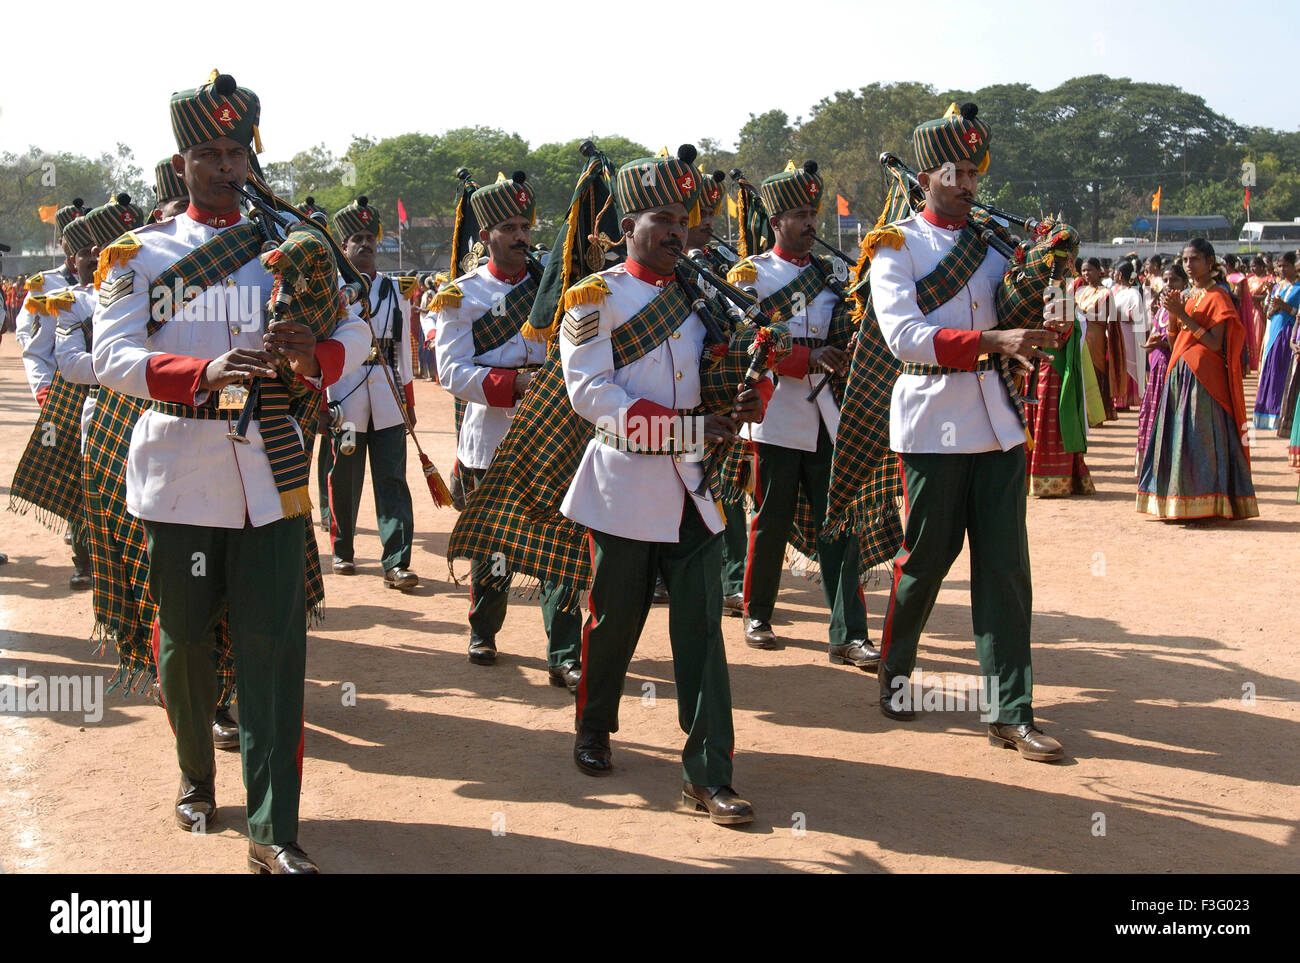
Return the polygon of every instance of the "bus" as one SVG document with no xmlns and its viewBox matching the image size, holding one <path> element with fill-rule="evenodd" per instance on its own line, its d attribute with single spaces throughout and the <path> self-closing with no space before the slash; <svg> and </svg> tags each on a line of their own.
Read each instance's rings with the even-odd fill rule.
<svg viewBox="0 0 1300 963">
<path fill-rule="evenodd" d="M 1281 221 L 1248 221 L 1243 225 L 1238 240 L 1243 242 L 1282 241 L 1300 240 L 1300 219 L 1291 222 Z"/>
</svg>

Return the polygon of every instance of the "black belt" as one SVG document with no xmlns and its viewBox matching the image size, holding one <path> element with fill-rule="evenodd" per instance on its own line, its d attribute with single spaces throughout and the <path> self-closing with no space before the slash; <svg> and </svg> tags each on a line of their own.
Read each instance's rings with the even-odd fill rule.
<svg viewBox="0 0 1300 963">
<path fill-rule="evenodd" d="M 903 363 L 902 368 L 902 374 L 927 376 L 956 374 L 995 370 L 998 366 L 998 361 L 992 357 L 979 360 L 973 369 L 961 369 L 921 363 Z"/>
<path fill-rule="evenodd" d="M 220 410 L 217 405 L 218 392 L 214 392 L 211 397 L 200 406 L 154 400 L 150 403 L 154 411 L 175 417 L 203 420 L 224 420 L 230 417 L 231 412 Z"/>
</svg>

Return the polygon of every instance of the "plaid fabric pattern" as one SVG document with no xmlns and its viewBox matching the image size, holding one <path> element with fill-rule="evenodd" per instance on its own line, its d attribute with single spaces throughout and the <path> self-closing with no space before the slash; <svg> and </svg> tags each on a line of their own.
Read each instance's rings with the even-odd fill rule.
<svg viewBox="0 0 1300 963">
<path fill-rule="evenodd" d="M 507 589 L 515 573 L 557 585 L 560 607 L 576 611 L 590 580 L 590 566 L 584 542 L 585 529 L 561 515 L 559 508 L 595 427 L 572 410 L 565 386 L 558 341 L 551 341 L 544 364 L 523 400 L 480 486 L 470 496 L 452 531 L 447 552 L 450 567 L 457 557 L 477 561 L 503 557 L 509 574 L 488 580 L 497 590 Z M 611 338 L 615 368 L 634 362 L 667 338 L 692 310 L 691 303 L 678 283 L 669 285 L 631 319 L 614 331 Z"/>
<path fill-rule="evenodd" d="M 723 183 L 725 176 L 720 170 L 713 175 L 707 175 L 701 166 L 699 170 L 701 188 L 698 201 L 698 206 L 701 217 L 712 217 L 716 215 L 720 207 L 725 194 Z"/>
<path fill-rule="evenodd" d="M 532 222 L 535 218 L 535 201 L 532 189 L 526 183 L 518 183 L 514 180 L 502 178 L 495 183 L 478 189 L 470 197 L 470 204 L 480 228 L 489 228 L 516 216 L 525 216 Z"/>
<path fill-rule="evenodd" d="M 246 146 L 254 142 L 260 115 L 260 102 L 256 94 L 246 88 L 236 87 L 228 76 L 212 78 L 233 88 L 229 93 L 218 93 L 217 84 L 210 82 L 193 89 L 172 93 L 169 106 L 172 129 L 179 152 L 226 136 Z"/>
<path fill-rule="evenodd" d="M 95 245 L 106 247 L 123 234 L 144 224 L 145 220 L 142 210 L 136 205 L 131 203 L 128 195 L 122 194 L 119 198 L 91 210 L 81 220 L 90 231 Z"/>
<path fill-rule="evenodd" d="M 188 197 L 188 189 L 181 177 L 175 172 L 170 156 L 159 162 L 155 168 L 155 191 L 158 205 L 175 198 Z"/>
<path fill-rule="evenodd" d="M 613 192 L 620 214 L 624 215 L 681 202 L 690 212 L 695 207 L 700 188 L 700 174 L 693 166 L 673 156 L 663 157 L 647 157 L 632 161 L 619 168 L 615 177 Z"/>
<path fill-rule="evenodd" d="M 913 132 L 913 146 L 919 171 L 928 171 L 940 167 L 943 163 L 967 160 L 981 166 L 981 173 L 986 164 L 990 131 L 986 124 L 977 118 L 965 119 L 954 103 L 944 117 L 921 124 Z"/>
<path fill-rule="evenodd" d="M 19 460 L 11 485 L 9 510 L 23 514 L 32 509 L 41 525 L 59 532 L 68 531 L 78 538 L 86 520 L 80 488 L 81 416 L 90 386 L 69 383 L 56 371 L 51 387 L 23 454 Z"/>
<path fill-rule="evenodd" d="M 355 233 L 372 233 L 378 238 L 382 236 L 382 222 L 378 211 L 369 205 L 367 199 L 362 197 L 341 209 L 331 218 L 331 232 L 342 244 Z"/>
<path fill-rule="evenodd" d="M 73 220 L 62 232 L 62 238 L 74 252 L 79 251 L 96 243 L 95 239 L 84 217 L 80 217 Z"/>
<path fill-rule="evenodd" d="M 501 346 L 513 338 L 528 319 L 538 288 L 538 283 L 531 273 L 524 280 L 513 288 L 495 305 L 472 322 L 472 331 L 475 353 L 482 354 Z"/>
<path fill-rule="evenodd" d="M 786 171 L 770 176 L 762 181 L 759 189 L 768 217 L 774 216 L 795 208 L 809 205 L 820 211 L 823 186 L 823 180 L 815 173 L 810 173 L 800 168 Z"/>
<path fill-rule="evenodd" d="M 262 231 L 254 223 L 243 222 L 220 232 L 179 259 L 160 274 L 150 289 L 150 319 L 147 325 L 147 333 L 152 336 L 179 311 L 183 310 L 185 303 L 176 293 L 202 292 L 257 256 L 263 243 Z"/>
<path fill-rule="evenodd" d="M 79 197 L 72 204 L 61 207 L 56 211 L 56 236 L 61 239 L 65 230 L 71 222 L 87 213 L 88 209 L 84 205 Z"/>
</svg>

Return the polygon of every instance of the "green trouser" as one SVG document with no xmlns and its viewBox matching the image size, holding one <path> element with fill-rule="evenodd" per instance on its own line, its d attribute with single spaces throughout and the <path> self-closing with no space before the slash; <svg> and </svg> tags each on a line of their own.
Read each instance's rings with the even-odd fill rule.
<svg viewBox="0 0 1300 963">
<path fill-rule="evenodd" d="M 722 592 L 724 597 L 743 594 L 748 538 L 746 513 L 744 503 L 739 501 L 732 503 L 723 503 L 722 507 L 726 516 L 726 526 L 723 533 L 722 556 Z"/>
<path fill-rule="evenodd" d="M 915 665 L 918 640 L 934 605 L 942 582 L 970 533 L 971 605 L 976 647 L 993 721 L 1005 724 L 1033 723 L 1030 636 L 1032 590 L 1026 528 L 1026 458 L 1023 444 L 1010 450 L 965 454 L 901 454 L 907 512 L 904 543 L 894 561 L 893 585 L 883 633 L 883 664 L 889 678 L 909 677 Z"/>
<path fill-rule="evenodd" d="M 324 527 L 328 530 L 331 524 L 331 515 L 329 505 L 329 475 L 334 463 L 332 437 L 330 432 L 326 430 L 319 433 L 317 445 L 317 477 L 321 522 Z"/>
<path fill-rule="evenodd" d="M 817 451 L 810 452 L 757 442 L 756 512 L 751 524 L 749 555 L 744 586 L 746 617 L 770 622 L 779 587 L 787 542 L 796 511 L 800 486 L 810 503 L 816 532 L 817 553 L 824 599 L 830 611 L 829 642 L 835 646 L 868 639 L 866 607 L 859 582 L 860 552 L 857 535 L 849 534 L 829 542 L 820 535 L 825 514 L 834 446 L 823 422 L 819 428 Z"/>
<path fill-rule="evenodd" d="M 688 496 L 676 543 L 643 542 L 592 530 L 589 534 L 593 573 L 588 616 L 583 632 L 582 678 L 577 696 L 577 724 L 596 730 L 618 732 L 618 710 L 629 665 L 650 609 L 657 575 L 662 574 L 669 591 L 669 629 L 678 702 L 679 725 L 688 737 L 682 752 L 683 780 L 701 786 L 730 785 L 734 742 L 729 680 L 721 626 L 721 537 L 710 533 Z"/>
<path fill-rule="evenodd" d="M 396 567 L 407 568 L 410 564 L 413 533 L 413 511 L 411 495 L 406 480 L 406 437 L 404 424 L 387 428 L 354 433 L 355 449 L 350 455 L 339 451 L 339 442 L 343 436 L 334 440 L 334 463 L 329 473 L 333 555 L 348 562 L 354 560 L 354 537 L 364 483 L 367 450 L 374 493 L 378 530 L 382 546 L 382 566 L 385 572 Z"/>
<path fill-rule="evenodd" d="M 215 773 L 212 720 L 218 702 L 214 627 L 228 609 L 239 702 L 240 741 L 250 840 L 265 844 L 281 844 L 297 840 L 301 771 L 306 643 L 304 522 L 292 517 L 263 526 L 226 529 L 144 521 L 149 557 L 149 592 L 158 605 L 158 673 L 166 711 L 175 736 L 180 772 L 193 781 L 211 780 Z"/>
<path fill-rule="evenodd" d="M 540 593 L 540 601 L 544 630 L 548 639 L 547 651 L 548 667 L 557 668 L 567 663 L 579 664 L 581 656 L 582 619 L 579 614 L 562 610 L 558 605 L 558 594 L 551 583 L 543 582 Z M 493 574 L 493 562 L 481 561 L 474 564 L 471 571 L 471 603 L 469 622 L 473 634 L 493 641 L 503 625 L 507 609 L 509 592 L 489 587 L 482 583 Z M 488 469 L 462 468 L 462 486 L 467 497 L 482 481 Z"/>
<path fill-rule="evenodd" d="M 91 562 L 88 538 L 88 528 L 83 527 L 81 537 L 73 539 L 73 564 L 76 572 L 91 573 Z"/>
</svg>

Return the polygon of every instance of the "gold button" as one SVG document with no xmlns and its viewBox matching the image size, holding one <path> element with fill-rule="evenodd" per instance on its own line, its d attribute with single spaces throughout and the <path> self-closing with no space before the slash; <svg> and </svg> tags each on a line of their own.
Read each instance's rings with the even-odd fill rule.
<svg viewBox="0 0 1300 963">
<path fill-rule="evenodd" d="M 679 332 L 673 332 L 672 337 L 673 339 L 677 339 L 681 336 Z"/>
<path fill-rule="evenodd" d="M 985 376 L 982 372 L 978 376 L 980 381 L 984 380 Z"/>
<path fill-rule="evenodd" d="M 678 371 L 677 373 L 676 371 L 675 377 L 677 380 L 681 380 L 682 376 L 682 372 Z"/>
<path fill-rule="evenodd" d="M 676 462 L 680 463 L 681 459 L 681 455 L 675 455 L 674 458 L 675 462 Z"/>
<path fill-rule="evenodd" d="M 978 306 L 979 308 L 978 302 L 973 299 L 972 300 L 972 310 L 978 310 Z"/>
</svg>

